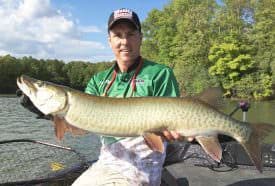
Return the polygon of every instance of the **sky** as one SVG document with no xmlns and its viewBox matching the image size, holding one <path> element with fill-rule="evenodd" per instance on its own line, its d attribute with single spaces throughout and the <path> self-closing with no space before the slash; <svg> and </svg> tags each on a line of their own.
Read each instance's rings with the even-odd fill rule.
<svg viewBox="0 0 275 186">
<path fill-rule="evenodd" d="M 121 8 L 128 8 L 134 10 L 139 16 L 141 22 L 145 20 L 149 12 L 153 9 L 157 9 L 161 10 L 165 5 L 169 3 L 169 0 L 78 0 L 0 0 L 0 56 L 9 54 L 18 58 L 25 56 L 31 56 L 38 59 L 57 59 L 66 62 L 78 60 L 91 62 L 110 61 L 114 59 L 114 57 L 107 41 L 107 24 L 108 18 L 112 11 Z"/>
</svg>

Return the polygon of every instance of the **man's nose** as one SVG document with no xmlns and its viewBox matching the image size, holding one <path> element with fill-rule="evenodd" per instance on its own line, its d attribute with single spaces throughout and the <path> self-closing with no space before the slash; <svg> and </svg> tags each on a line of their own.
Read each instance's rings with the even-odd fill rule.
<svg viewBox="0 0 275 186">
<path fill-rule="evenodd" d="M 125 36 L 121 38 L 121 44 L 125 44 L 124 45 L 128 43 L 128 39 L 129 40 L 127 36 Z"/>
</svg>

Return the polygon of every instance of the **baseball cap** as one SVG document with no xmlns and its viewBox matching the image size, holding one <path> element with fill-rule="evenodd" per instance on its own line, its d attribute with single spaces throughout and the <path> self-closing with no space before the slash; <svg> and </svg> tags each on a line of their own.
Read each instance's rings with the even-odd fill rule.
<svg viewBox="0 0 275 186">
<path fill-rule="evenodd" d="M 111 14 L 108 21 L 108 32 L 114 24 L 119 21 L 124 20 L 128 21 L 133 24 L 136 28 L 138 30 L 141 32 L 141 25 L 137 14 L 133 11 L 129 9 L 125 8 L 121 8 L 121 9 L 116 10 L 113 12 Z"/>
</svg>

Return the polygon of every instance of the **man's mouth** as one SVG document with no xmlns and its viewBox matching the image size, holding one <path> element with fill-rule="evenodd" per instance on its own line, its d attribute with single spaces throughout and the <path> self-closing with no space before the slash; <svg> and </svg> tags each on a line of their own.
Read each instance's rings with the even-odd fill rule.
<svg viewBox="0 0 275 186">
<path fill-rule="evenodd" d="M 131 51 L 127 49 L 123 49 L 121 50 L 120 51 L 120 52 L 127 53 L 129 53 Z"/>
</svg>

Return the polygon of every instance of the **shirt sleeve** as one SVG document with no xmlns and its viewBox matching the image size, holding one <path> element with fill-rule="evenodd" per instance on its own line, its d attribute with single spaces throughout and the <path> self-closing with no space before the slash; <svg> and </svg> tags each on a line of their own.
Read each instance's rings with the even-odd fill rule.
<svg viewBox="0 0 275 186">
<path fill-rule="evenodd" d="M 85 93 L 91 94 L 94 95 L 98 95 L 99 97 L 99 92 L 97 84 L 95 80 L 95 76 L 94 75 L 88 83 L 86 88 L 85 89 Z"/>
<path fill-rule="evenodd" d="M 173 72 L 172 69 L 168 68 L 164 68 L 166 69 L 161 70 L 156 77 L 153 82 L 153 96 L 160 96 L 175 97 L 179 97 L 180 95 L 178 84 L 178 82 L 177 82 Z"/>
</svg>

